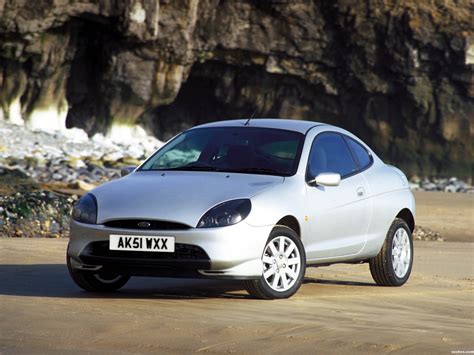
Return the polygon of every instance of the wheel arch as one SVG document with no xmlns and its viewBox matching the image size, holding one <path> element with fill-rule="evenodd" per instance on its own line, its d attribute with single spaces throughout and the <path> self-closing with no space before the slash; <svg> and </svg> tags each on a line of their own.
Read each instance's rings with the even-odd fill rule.
<svg viewBox="0 0 474 355">
<path fill-rule="evenodd" d="M 414 231 L 415 227 L 415 220 L 413 214 L 408 208 L 403 208 L 396 216 L 396 218 L 399 218 L 404 220 L 408 225 L 412 233 Z"/>
<path fill-rule="evenodd" d="M 298 236 L 301 240 L 301 228 L 297 218 L 291 215 L 287 215 L 281 218 L 280 218 L 276 225 L 285 226 L 293 230 Z"/>
</svg>

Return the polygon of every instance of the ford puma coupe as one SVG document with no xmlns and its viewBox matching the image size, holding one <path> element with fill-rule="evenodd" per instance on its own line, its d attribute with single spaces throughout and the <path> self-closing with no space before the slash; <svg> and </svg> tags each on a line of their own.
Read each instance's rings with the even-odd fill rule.
<svg viewBox="0 0 474 355">
<path fill-rule="evenodd" d="M 249 293 L 258 298 L 273 299 L 290 297 L 300 288 L 307 266 L 323 266 L 335 263 L 368 263 L 375 283 L 385 286 L 402 286 L 409 278 L 413 260 L 412 234 L 414 227 L 415 202 L 405 176 L 399 169 L 385 164 L 364 142 L 345 130 L 331 125 L 306 121 L 275 119 L 255 119 L 217 122 L 194 127 L 180 134 L 158 150 L 139 167 L 124 171 L 122 178 L 98 187 L 82 197 L 74 207 L 67 258 L 70 275 L 77 285 L 88 291 L 112 291 L 124 286 L 131 276 L 192 277 L 242 280 Z"/>
</svg>

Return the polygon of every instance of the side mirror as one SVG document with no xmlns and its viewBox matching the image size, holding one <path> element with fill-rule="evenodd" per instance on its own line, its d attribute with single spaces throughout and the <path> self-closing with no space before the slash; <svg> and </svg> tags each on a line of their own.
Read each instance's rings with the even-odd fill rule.
<svg viewBox="0 0 474 355">
<path fill-rule="evenodd" d="M 123 167 L 120 172 L 121 176 L 122 177 L 126 176 L 133 172 L 136 168 L 137 167 L 131 166 L 125 166 L 127 167 Z"/>
<path fill-rule="evenodd" d="M 340 174 L 335 173 L 331 173 L 327 172 L 329 173 L 322 173 L 318 174 L 314 180 L 313 180 L 309 182 L 315 183 L 320 186 L 337 186 L 340 184 L 341 178 Z"/>
</svg>

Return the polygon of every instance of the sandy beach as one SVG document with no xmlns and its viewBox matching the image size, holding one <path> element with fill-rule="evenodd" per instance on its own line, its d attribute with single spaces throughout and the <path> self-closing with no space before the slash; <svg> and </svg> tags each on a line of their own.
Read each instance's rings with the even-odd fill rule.
<svg viewBox="0 0 474 355">
<path fill-rule="evenodd" d="M 69 278 L 64 260 L 67 239 L 18 239 L 0 238 L 0 353 L 146 353 L 155 352 L 178 353 L 290 353 L 448 353 L 459 350 L 474 350 L 474 245 L 472 241 L 472 196 L 456 194 L 417 193 L 419 223 L 428 228 L 440 227 L 448 242 L 415 242 L 415 261 L 411 280 L 401 288 L 376 287 L 370 276 L 367 265 L 335 265 L 324 268 L 308 268 L 303 287 L 289 300 L 263 301 L 250 298 L 238 282 L 144 278 L 134 278 L 121 291 L 114 294 L 89 294 L 77 288 Z"/>
<path fill-rule="evenodd" d="M 432 229 L 438 232 L 449 241 L 457 241 L 474 242 L 474 194 L 470 194 L 437 192 L 414 191 L 417 206 L 416 217 L 416 224 Z"/>
<path fill-rule="evenodd" d="M 454 350 L 473 350 L 474 308 L 474 272 L 473 267 L 474 243 L 432 242 L 415 242 L 416 256 L 412 279 L 402 288 L 376 287 L 370 277 L 367 265 L 337 265 L 326 268 L 309 268 L 301 290 L 292 299 L 277 301 L 262 301 L 249 298 L 238 282 L 229 282 L 143 278 L 135 278 L 121 291 L 112 295 L 93 295 L 79 290 L 69 278 L 64 263 L 66 240 L 28 239 L 0 239 L 2 262 L 0 266 L 0 351 L 7 353 L 62 353 L 66 351 L 100 353 L 147 353 L 151 352 L 184 353 L 198 352 L 277 353 L 341 352 L 346 353 L 424 352 L 447 353 Z"/>
</svg>

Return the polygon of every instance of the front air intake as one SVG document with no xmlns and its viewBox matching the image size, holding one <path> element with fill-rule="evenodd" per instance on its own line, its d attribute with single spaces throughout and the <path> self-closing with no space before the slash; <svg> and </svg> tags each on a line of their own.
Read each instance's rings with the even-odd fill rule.
<svg viewBox="0 0 474 355">
<path fill-rule="evenodd" d="M 158 220 L 127 219 L 125 220 L 118 220 L 108 221 L 104 223 L 104 227 L 105 226 L 113 228 L 128 229 L 151 230 L 186 230 L 192 228 L 185 224 L 174 222 Z"/>
</svg>

